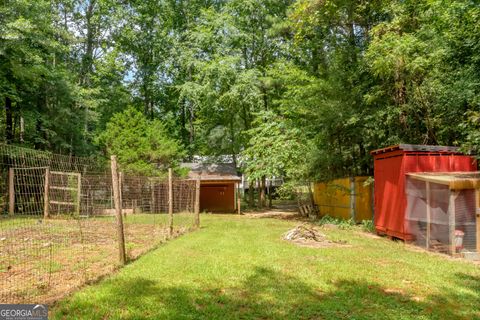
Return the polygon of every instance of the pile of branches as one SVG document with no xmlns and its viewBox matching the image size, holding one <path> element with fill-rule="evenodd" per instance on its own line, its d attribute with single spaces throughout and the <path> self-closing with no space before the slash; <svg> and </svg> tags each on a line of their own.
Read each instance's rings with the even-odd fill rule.
<svg viewBox="0 0 480 320">
<path fill-rule="evenodd" d="M 321 233 L 316 229 L 313 227 L 308 225 L 302 224 L 288 231 L 284 234 L 283 239 L 291 241 L 303 240 L 306 241 L 315 241 L 319 242 L 327 240 L 326 239 L 325 235 Z"/>
</svg>

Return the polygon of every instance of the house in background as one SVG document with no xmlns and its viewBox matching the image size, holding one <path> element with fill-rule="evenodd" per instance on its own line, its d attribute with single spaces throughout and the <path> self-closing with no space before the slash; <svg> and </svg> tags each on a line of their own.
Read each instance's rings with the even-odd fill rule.
<svg viewBox="0 0 480 320">
<path fill-rule="evenodd" d="M 181 166 L 189 169 L 188 178 L 193 180 L 200 179 L 200 212 L 225 213 L 233 213 L 239 210 L 238 192 L 240 184 L 242 180 L 237 171 L 233 163 L 183 163 Z"/>
</svg>

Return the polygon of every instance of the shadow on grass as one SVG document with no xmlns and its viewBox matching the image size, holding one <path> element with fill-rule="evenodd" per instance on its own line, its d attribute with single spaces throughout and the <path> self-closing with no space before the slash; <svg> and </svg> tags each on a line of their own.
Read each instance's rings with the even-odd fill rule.
<svg viewBox="0 0 480 320">
<path fill-rule="evenodd" d="M 321 291 L 296 278 L 288 276 L 267 268 L 258 268 L 239 286 L 230 288 L 216 287 L 203 287 L 199 284 L 195 287 L 162 285 L 144 278 L 118 279 L 109 280 L 102 284 L 102 288 L 97 292 L 95 287 L 64 302 L 56 308 L 54 318 L 75 318 L 94 319 L 101 318 L 144 319 L 476 319 L 480 318 L 479 309 L 479 279 L 466 275 L 459 275 L 458 280 L 468 289 L 464 294 L 448 292 L 440 296 L 429 296 L 423 301 L 417 301 L 413 297 L 363 281 L 342 280 L 334 282 L 332 287 L 326 291 Z"/>
</svg>

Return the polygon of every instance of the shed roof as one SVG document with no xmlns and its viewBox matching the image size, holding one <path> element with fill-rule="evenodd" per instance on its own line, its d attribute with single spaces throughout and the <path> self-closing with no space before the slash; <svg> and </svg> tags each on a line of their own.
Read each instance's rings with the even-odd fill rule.
<svg viewBox="0 0 480 320">
<path fill-rule="evenodd" d="M 461 154 L 459 147 L 447 146 L 424 145 L 404 144 L 395 145 L 371 151 L 370 153 L 373 155 L 399 150 L 408 151 L 413 151 L 434 152 L 441 152 L 450 153 Z"/>
<path fill-rule="evenodd" d="M 480 171 L 474 171 L 472 172 L 427 172 L 407 173 L 408 176 L 414 179 L 429 182 L 446 185 L 451 189 L 457 190 L 464 189 L 474 189 L 480 187 Z"/>
<path fill-rule="evenodd" d="M 180 166 L 190 169 L 188 176 L 189 179 L 198 179 L 206 181 L 241 181 L 241 180 L 233 163 L 184 163 Z"/>
</svg>

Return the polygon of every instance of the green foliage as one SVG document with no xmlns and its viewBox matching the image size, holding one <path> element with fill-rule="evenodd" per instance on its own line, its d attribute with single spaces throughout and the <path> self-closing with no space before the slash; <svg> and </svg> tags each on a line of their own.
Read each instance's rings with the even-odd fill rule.
<svg viewBox="0 0 480 320">
<path fill-rule="evenodd" d="M 113 154 L 117 156 L 119 164 L 121 170 L 127 173 L 139 175 L 159 175 L 168 168 L 177 166 L 179 160 L 184 155 L 180 144 L 175 140 L 169 137 L 165 128 L 159 120 L 149 120 L 141 113 L 131 107 L 121 113 L 115 114 L 107 125 L 105 130 L 99 138 L 99 142 L 105 146 L 109 154 Z"/>
<path fill-rule="evenodd" d="M 338 226 L 339 229 L 344 230 L 350 230 L 354 229 L 355 226 L 356 228 L 356 221 L 352 219 L 346 220 L 329 216 L 330 215 L 324 215 L 326 216 L 321 217 L 319 221 L 316 222 L 317 224 L 322 225 L 329 224 Z"/>
<path fill-rule="evenodd" d="M 245 172 L 250 179 L 259 179 L 263 176 L 272 177 L 277 176 L 284 176 L 290 179 L 296 179 L 301 180 L 305 175 L 306 160 L 304 150 L 308 143 L 301 131 L 289 124 L 288 120 L 284 119 L 270 111 L 256 113 L 256 120 L 253 123 L 253 128 L 248 131 L 249 137 L 249 144 L 242 154 L 243 159 L 246 164 Z"/>
<path fill-rule="evenodd" d="M 354 219 L 349 219 L 347 220 L 333 217 L 326 215 L 320 218 L 316 223 L 320 225 L 333 225 L 337 226 L 340 230 L 359 230 L 371 233 L 375 233 L 375 226 L 373 220 L 363 220 L 358 225 Z"/>
<path fill-rule="evenodd" d="M 291 183 L 316 179 L 325 180 L 344 176 L 373 174 L 370 150 L 398 143 L 424 143 L 462 146 L 465 151 L 480 154 L 479 122 L 480 98 L 480 53 L 479 5 L 474 1 L 412 0 L 404 1 L 381 0 L 367 1 L 337 0 L 187 0 L 181 1 L 159 0 L 134 1 L 90 0 L 29 1 L 11 0 L 0 3 L 0 130 L 5 141 L 58 152 L 80 155 L 98 155 L 103 150 L 92 142 L 105 131 L 112 116 L 134 105 L 150 121 L 159 120 L 162 124 L 160 131 L 184 144 L 187 155 L 230 156 L 239 167 L 242 163 L 252 179 L 265 176 L 282 175 Z"/>
<path fill-rule="evenodd" d="M 370 102 L 376 104 L 381 103 L 388 106 L 396 116 L 386 123 L 401 140 L 416 143 L 445 144 L 461 144 L 465 135 L 461 128 L 466 119 L 464 114 L 479 107 L 478 94 L 480 87 L 474 79 L 478 79 L 480 71 L 476 62 L 479 58 L 478 51 L 478 26 L 476 22 L 480 13 L 478 6 L 468 1 L 451 2 L 447 5 L 442 1 L 420 1 L 418 2 L 394 3 L 388 7 L 392 16 L 391 20 L 375 26 L 372 31 L 373 38 L 366 55 L 374 75 L 381 80 L 381 84 L 371 89 L 369 94 Z"/>
<path fill-rule="evenodd" d="M 374 222 L 373 220 L 362 220 L 361 224 L 362 230 L 366 232 L 375 233 L 376 231 L 375 227 Z"/>
<path fill-rule="evenodd" d="M 297 196 L 297 184 L 293 183 L 286 182 L 276 189 L 276 193 L 277 193 L 280 200 L 294 200 Z"/>
</svg>

